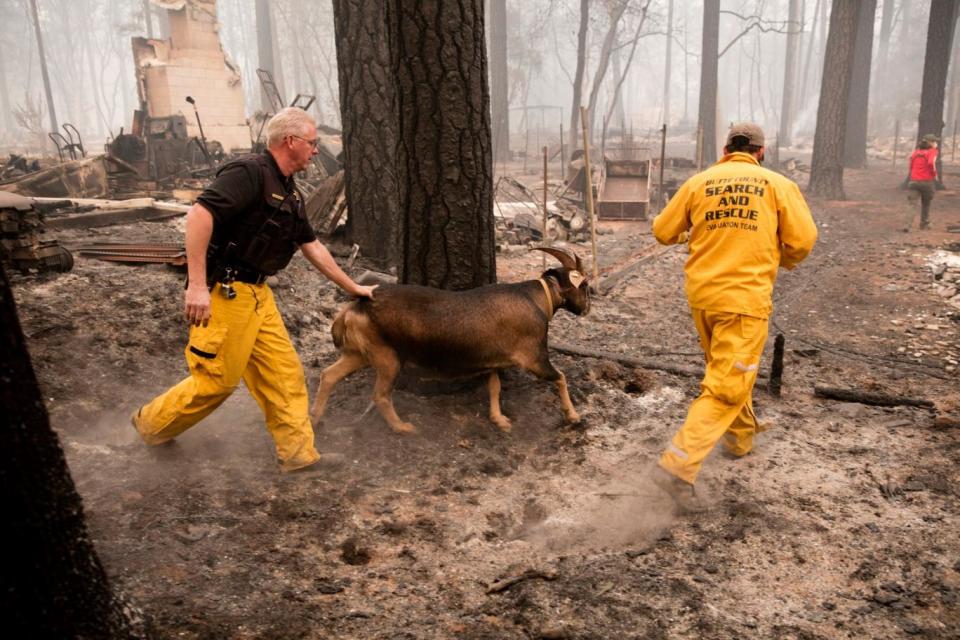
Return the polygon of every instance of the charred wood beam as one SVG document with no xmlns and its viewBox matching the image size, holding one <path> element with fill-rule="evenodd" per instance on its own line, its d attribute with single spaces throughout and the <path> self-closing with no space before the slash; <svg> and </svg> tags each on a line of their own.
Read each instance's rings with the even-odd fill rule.
<svg viewBox="0 0 960 640">
<path fill-rule="evenodd" d="M 814 386 L 814 396 L 822 398 L 878 406 L 913 406 L 931 409 L 935 409 L 935 403 L 927 399 L 889 395 L 884 393 L 870 392 L 860 390 L 821 386 Z"/>
</svg>

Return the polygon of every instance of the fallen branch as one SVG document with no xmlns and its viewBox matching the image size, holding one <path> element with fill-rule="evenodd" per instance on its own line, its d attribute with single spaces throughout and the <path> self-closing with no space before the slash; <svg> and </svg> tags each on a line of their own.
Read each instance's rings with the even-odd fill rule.
<svg viewBox="0 0 960 640">
<path fill-rule="evenodd" d="M 597 287 L 598 292 L 602 295 L 605 295 L 624 279 L 634 275 L 638 268 L 647 262 L 662 255 L 672 249 L 676 248 L 677 245 L 673 245 L 664 247 L 658 250 L 640 257 L 632 263 L 616 272 L 608 275 L 601 279 Z"/>
<path fill-rule="evenodd" d="M 851 389 L 847 389 L 819 386 L 814 387 L 814 396 L 822 398 L 878 406 L 916 406 L 934 410 L 935 406 L 932 401 L 926 399 L 896 396 L 879 393 L 868 392 Z"/>
<path fill-rule="evenodd" d="M 693 377 L 701 377 L 704 369 L 700 366 L 692 366 L 660 362 L 650 358 L 638 358 L 607 351 L 595 350 L 564 343 L 552 343 L 550 348 L 561 353 L 615 361 L 629 366 L 664 371 L 678 375 Z"/>
<path fill-rule="evenodd" d="M 550 581 L 555 580 L 558 574 L 554 571 L 550 570 L 540 570 L 530 569 L 520 574 L 501 579 L 492 583 L 485 593 L 488 595 L 502 592 L 521 582 L 532 579 L 542 579 Z"/>
</svg>

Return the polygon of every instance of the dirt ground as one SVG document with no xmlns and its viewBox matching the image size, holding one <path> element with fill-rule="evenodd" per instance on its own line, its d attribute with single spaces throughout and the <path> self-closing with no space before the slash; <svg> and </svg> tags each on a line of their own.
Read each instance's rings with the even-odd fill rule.
<svg viewBox="0 0 960 640">
<path fill-rule="evenodd" d="M 80 258 L 71 274 L 43 279 L 15 277 L 15 292 L 36 370 L 81 495 L 95 544 L 116 587 L 141 606 L 162 638 L 452 638 L 475 639 L 542 638 L 960 638 L 960 430 L 934 424 L 934 413 L 916 408 L 880 408 L 814 398 L 814 383 L 928 398 L 947 406 L 958 401 L 960 312 L 936 293 L 928 258 L 960 238 L 945 226 L 960 223 L 960 193 L 940 192 L 934 202 L 933 231 L 900 232 L 906 202 L 896 172 L 846 172 L 847 202 L 810 202 L 821 233 L 812 257 L 796 271 L 779 276 L 766 367 L 777 329 L 786 334 L 786 372 L 781 399 L 756 388 L 757 413 L 772 427 L 744 460 L 711 455 L 698 483 L 712 505 L 704 516 L 680 516 L 644 477 L 697 395 L 699 379 L 554 353 L 553 362 L 566 373 L 582 424 L 565 426 L 553 386 L 516 371 L 504 376 L 503 405 L 515 428 L 507 436 L 488 423 L 484 386 L 430 397 L 401 389 L 393 394 L 399 414 L 420 428 L 417 436 L 395 436 L 369 404 L 373 376 L 361 371 L 338 386 L 316 438 L 320 450 L 347 453 L 347 467 L 313 476 L 280 476 L 258 408 L 245 389 L 170 447 L 149 448 L 133 433 L 128 414 L 184 375 L 181 276 L 165 266 L 132 267 Z M 703 362 L 682 291 L 683 254 L 674 249 L 649 262 L 612 294 L 594 299 L 592 314 L 580 320 L 560 311 L 550 330 L 553 340 L 691 366 Z M 336 358 L 328 327 L 342 298 L 298 255 L 274 291 L 307 372 L 312 394 L 321 370 Z M 602 224 L 601 265 L 622 265 L 652 242 L 648 222 Z M 95 240 L 179 241 L 182 221 L 67 232 L 57 236 L 69 245 Z M 521 251 L 499 256 L 502 281 L 537 277 L 542 257 Z M 960 185 L 960 170 L 950 166 L 946 182 Z"/>
</svg>

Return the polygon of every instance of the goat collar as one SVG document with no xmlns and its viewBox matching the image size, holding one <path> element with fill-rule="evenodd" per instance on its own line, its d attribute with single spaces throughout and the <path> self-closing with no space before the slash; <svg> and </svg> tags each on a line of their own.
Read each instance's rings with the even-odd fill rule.
<svg viewBox="0 0 960 640">
<path fill-rule="evenodd" d="M 553 294 L 551 286 L 547 282 L 545 278 L 541 277 L 538 280 L 542 286 L 546 297 L 547 305 L 547 313 L 548 319 L 553 317 L 555 309 L 553 299 Z"/>
</svg>

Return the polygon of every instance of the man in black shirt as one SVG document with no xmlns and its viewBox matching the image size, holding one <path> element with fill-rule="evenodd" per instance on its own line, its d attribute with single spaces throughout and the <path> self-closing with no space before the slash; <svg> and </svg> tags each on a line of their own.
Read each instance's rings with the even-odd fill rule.
<svg viewBox="0 0 960 640">
<path fill-rule="evenodd" d="M 242 379 L 264 412 L 267 427 L 274 439 L 281 471 L 296 471 L 320 462 L 308 413 L 308 398 L 303 370 L 265 279 L 286 266 L 298 248 L 321 273 L 354 297 L 373 297 L 373 287 L 357 285 L 336 263 L 326 248 L 317 240 L 307 220 L 293 174 L 306 167 L 316 152 L 317 133 L 313 119 L 300 108 L 285 108 L 267 124 L 268 151 L 226 163 L 190 209 L 186 219 L 186 248 L 188 267 L 188 284 L 185 295 L 185 316 L 192 326 L 185 354 L 191 375 L 135 412 L 131 420 L 145 442 L 155 445 L 166 443 L 210 414 L 230 395 Z"/>
</svg>

